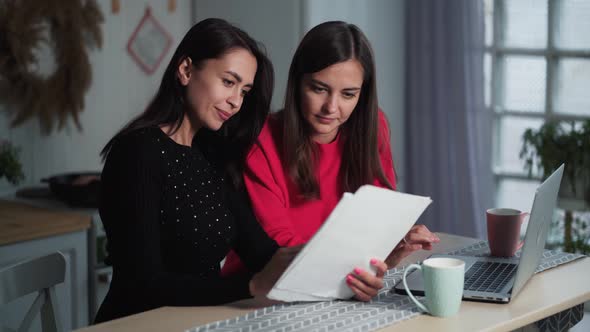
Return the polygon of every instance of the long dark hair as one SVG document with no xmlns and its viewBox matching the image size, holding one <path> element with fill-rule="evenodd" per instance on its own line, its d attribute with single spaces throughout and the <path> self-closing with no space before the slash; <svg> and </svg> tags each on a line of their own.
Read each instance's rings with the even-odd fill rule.
<svg viewBox="0 0 590 332">
<path fill-rule="evenodd" d="M 240 111 L 225 122 L 219 132 L 199 133 L 200 145 L 204 145 L 217 152 L 217 161 L 222 161 L 229 172 L 234 183 L 239 187 L 242 182 L 242 171 L 247 151 L 255 141 L 269 112 L 274 83 L 274 73 L 272 64 L 265 54 L 263 47 L 245 32 L 222 19 L 210 18 L 197 23 L 187 32 L 174 53 L 166 69 L 157 93 L 144 112 L 124 126 L 105 146 L 101 153 L 104 162 L 117 138 L 139 129 L 163 125 L 171 125 L 173 134 L 179 129 L 186 111 L 185 100 L 186 88 L 179 81 L 176 74 L 179 64 L 188 56 L 197 69 L 205 60 L 219 58 L 231 49 L 242 48 L 251 52 L 257 61 L 257 69 L 252 89 L 244 98 Z M 203 127 L 199 132 L 206 131 Z"/>
<path fill-rule="evenodd" d="M 319 185 L 314 172 L 316 165 L 316 146 L 311 137 L 311 128 L 304 118 L 301 108 L 301 83 L 304 75 L 317 72 L 334 64 L 353 59 L 359 61 L 363 68 L 364 75 L 359 100 L 349 119 L 342 125 L 340 135 L 344 141 L 342 163 L 339 182 L 342 190 L 353 192 L 362 185 L 372 183 L 376 177 L 382 184 L 392 188 L 383 171 L 378 152 L 378 108 L 374 59 L 373 52 L 368 40 L 357 26 L 339 21 L 332 21 L 317 25 L 306 34 L 296 50 L 290 67 L 285 100 L 285 107 L 281 114 L 283 126 L 282 157 L 284 165 L 303 196 L 309 199 L 319 197 Z"/>
</svg>

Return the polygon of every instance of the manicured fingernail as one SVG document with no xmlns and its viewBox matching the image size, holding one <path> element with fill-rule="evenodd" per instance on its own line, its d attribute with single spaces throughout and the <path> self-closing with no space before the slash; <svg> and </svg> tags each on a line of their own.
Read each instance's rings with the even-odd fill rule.
<svg viewBox="0 0 590 332">
<path fill-rule="evenodd" d="M 356 274 L 360 275 L 363 271 L 363 270 L 359 268 L 355 268 L 354 271 Z"/>
<path fill-rule="evenodd" d="M 372 265 L 376 265 L 377 263 L 377 259 L 371 259 L 370 262 Z"/>
<path fill-rule="evenodd" d="M 346 280 L 347 283 L 350 283 L 352 281 L 353 277 L 351 275 L 347 275 Z"/>
</svg>

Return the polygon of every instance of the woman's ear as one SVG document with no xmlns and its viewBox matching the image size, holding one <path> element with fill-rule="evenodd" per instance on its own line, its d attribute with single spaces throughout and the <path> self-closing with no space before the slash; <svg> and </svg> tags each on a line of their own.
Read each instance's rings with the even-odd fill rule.
<svg viewBox="0 0 590 332">
<path fill-rule="evenodd" d="M 177 71 L 177 76 L 181 84 L 184 86 L 188 85 L 189 81 L 190 81 L 192 65 L 192 60 L 188 57 L 186 57 L 179 63 Z"/>
</svg>

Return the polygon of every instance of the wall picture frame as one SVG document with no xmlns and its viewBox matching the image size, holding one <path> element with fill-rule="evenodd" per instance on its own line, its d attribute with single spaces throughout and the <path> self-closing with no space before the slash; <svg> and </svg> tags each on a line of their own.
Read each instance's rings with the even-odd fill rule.
<svg viewBox="0 0 590 332">
<path fill-rule="evenodd" d="M 146 74 L 150 75 L 155 71 L 170 48 L 172 44 L 173 39 L 167 31 L 153 15 L 150 7 L 148 6 L 142 18 L 129 39 L 127 46 L 127 50 L 130 55 L 138 65 Z"/>
</svg>

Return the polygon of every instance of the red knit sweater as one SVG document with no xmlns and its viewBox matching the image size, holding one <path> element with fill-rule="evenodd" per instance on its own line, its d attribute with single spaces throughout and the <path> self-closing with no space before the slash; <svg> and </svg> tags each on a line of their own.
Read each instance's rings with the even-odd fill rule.
<svg viewBox="0 0 590 332">
<path fill-rule="evenodd" d="M 343 194 L 338 181 L 342 155 L 342 141 L 339 134 L 334 142 L 326 144 L 318 144 L 319 160 L 316 175 L 320 189 L 319 199 L 309 200 L 302 198 L 296 186 L 291 182 L 287 173 L 283 167 L 279 156 L 282 127 L 281 122 L 275 117 L 271 116 L 267 120 L 258 138 L 258 142 L 248 154 L 244 176 L 245 184 L 251 200 L 255 215 L 266 232 L 281 246 L 292 246 L 305 243 L 312 237 L 329 215 L 336 205 Z M 383 170 L 390 183 L 396 188 L 395 176 L 389 139 L 389 131 L 385 115 L 379 111 L 379 143 L 378 148 Z M 222 275 L 229 275 L 246 270 L 237 255 L 233 251 L 228 254 L 225 264 L 222 269 Z M 386 186 L 375 179 L 373 184 L 382 187 Z"/>
</svg>

